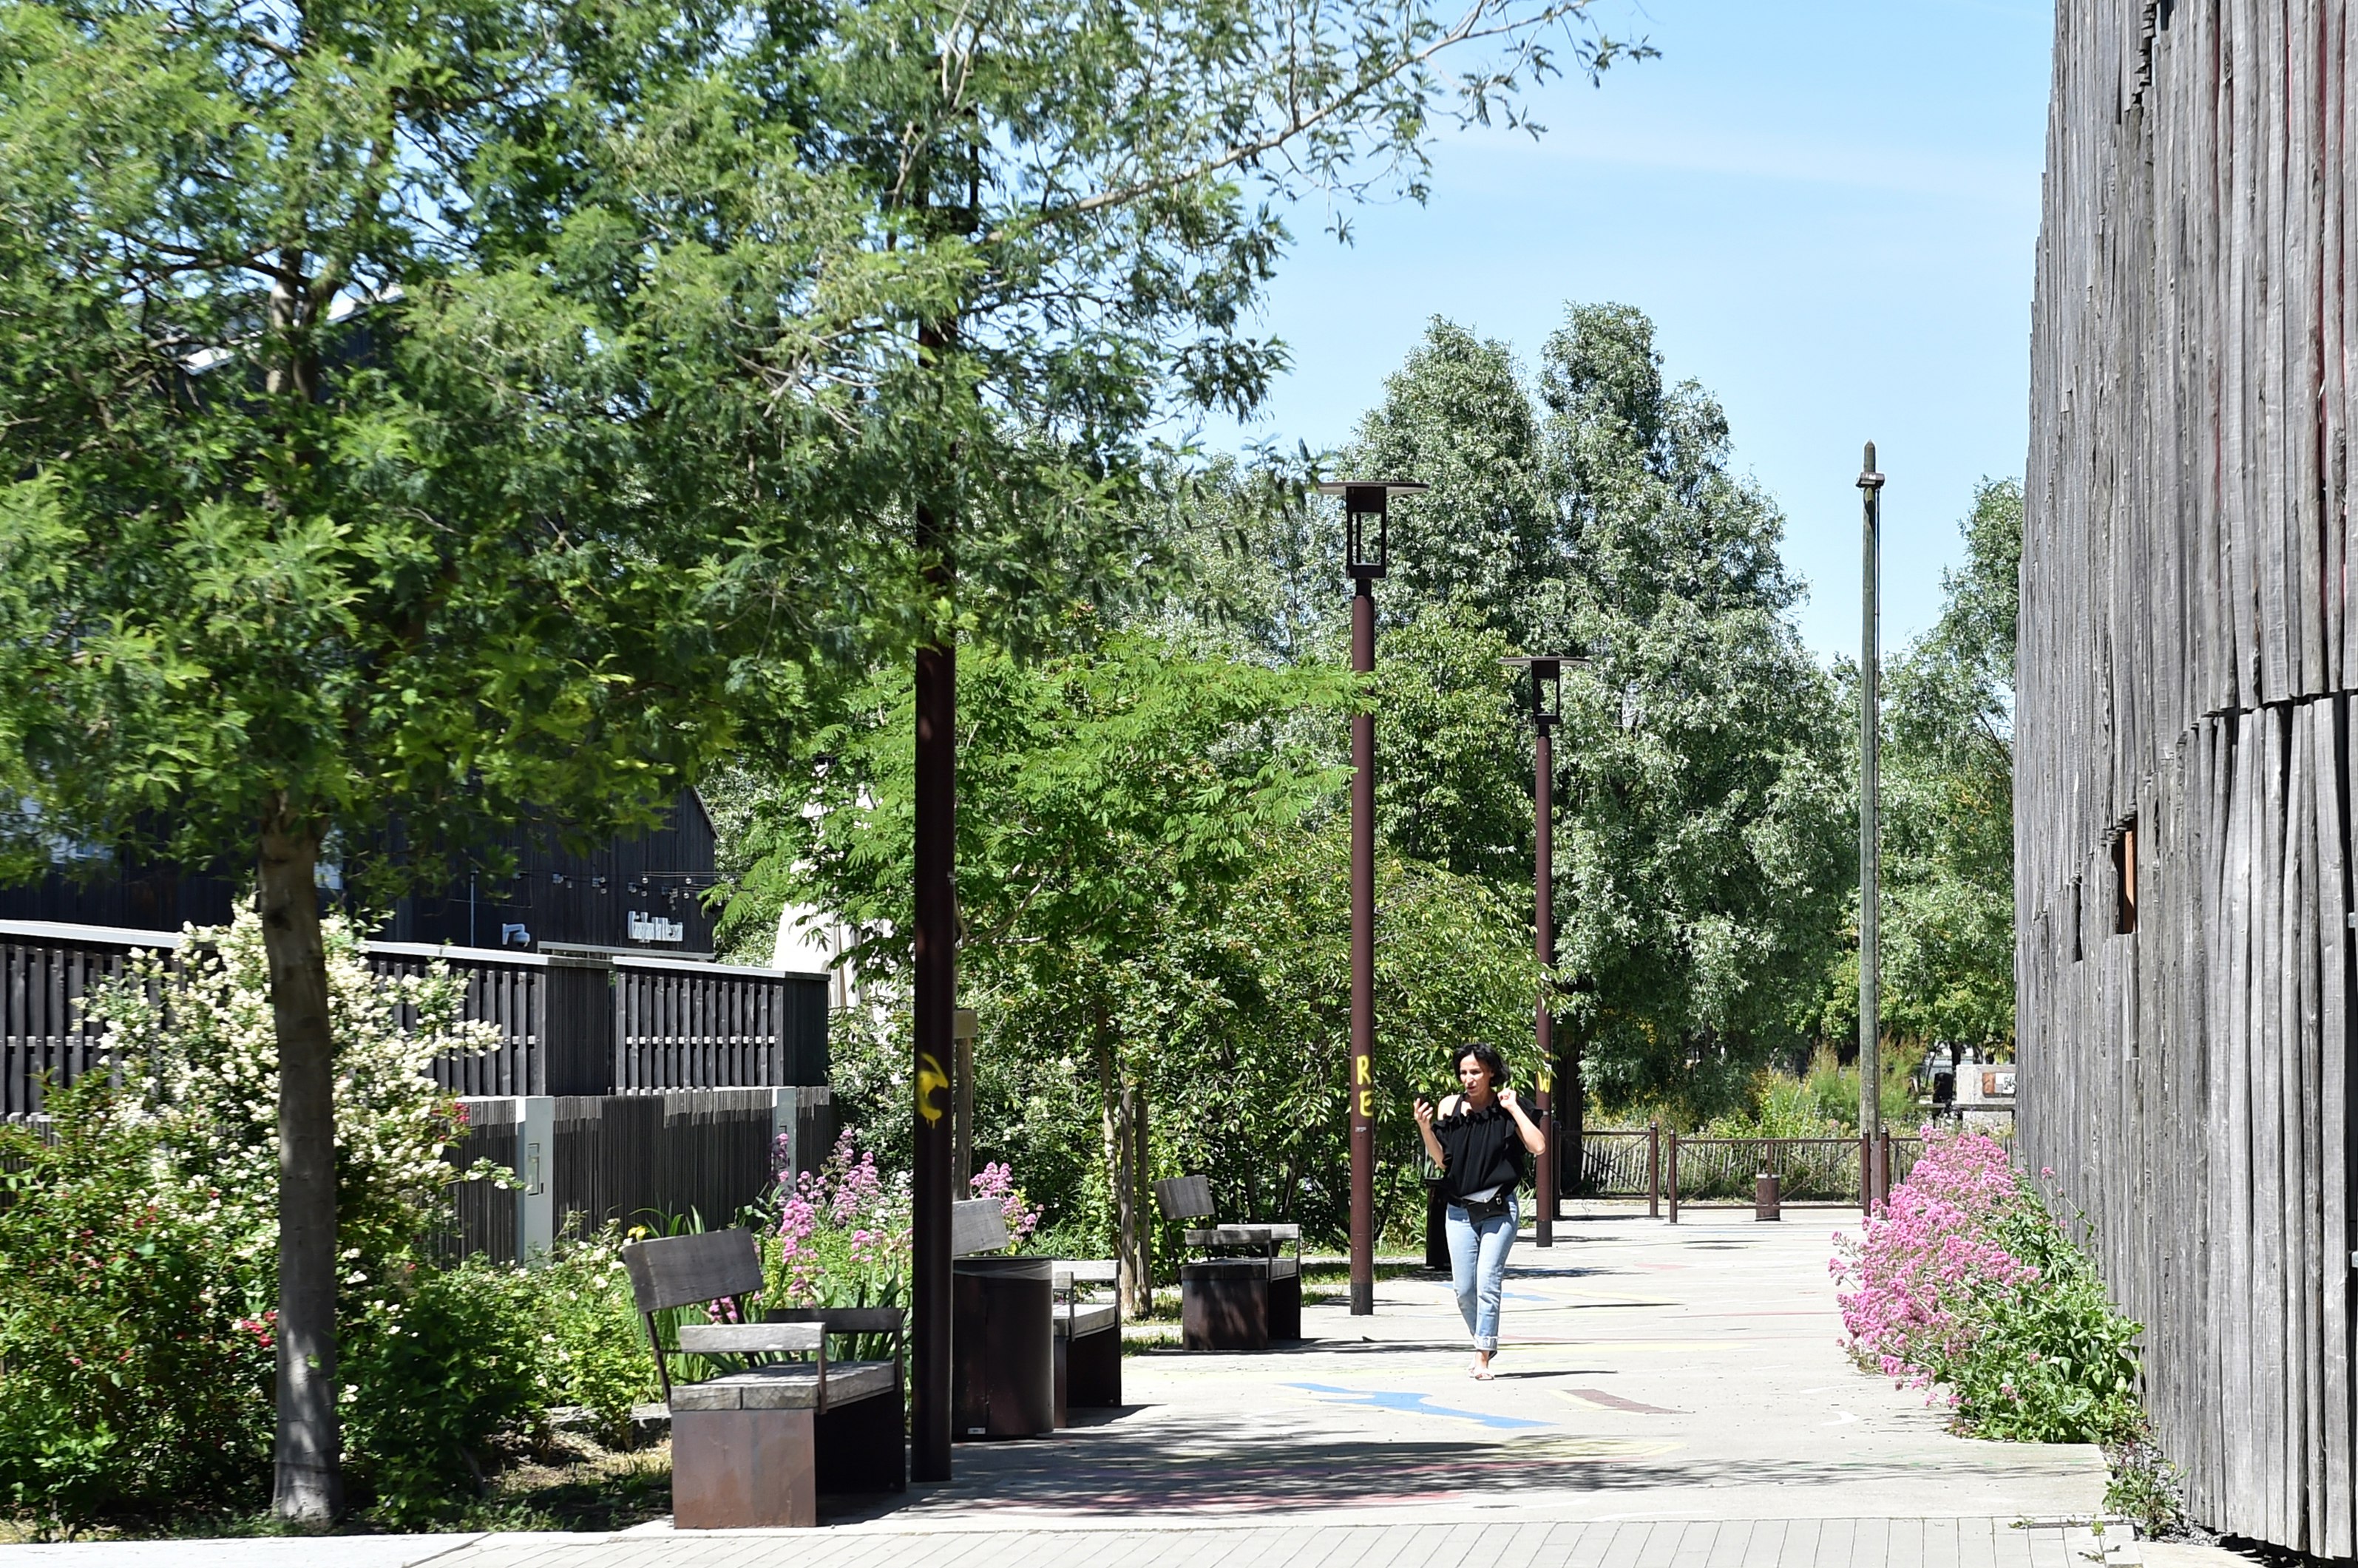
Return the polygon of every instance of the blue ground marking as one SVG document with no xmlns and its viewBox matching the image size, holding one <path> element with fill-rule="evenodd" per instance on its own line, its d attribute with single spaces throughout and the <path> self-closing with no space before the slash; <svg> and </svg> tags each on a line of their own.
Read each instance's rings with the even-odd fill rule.
<svg viewBox="0 0 2358 1568">
<path fill-rule="evenodd" d="M 1293 1383 L 1288 1386 L 1329 1396 L 1327 1402 L 1345 1403 L 1395 1411 L 1406 1413 L 1434 1415 L 1468 1421 L 1494 1428 L 1508 1429 L 1540 1428 L 1552 1423 L 1438 1406 L 1430 1403 L 1429 1396 L 1420 1392 L 1357 1390 L 1314 1383 Z"/>
</svg>

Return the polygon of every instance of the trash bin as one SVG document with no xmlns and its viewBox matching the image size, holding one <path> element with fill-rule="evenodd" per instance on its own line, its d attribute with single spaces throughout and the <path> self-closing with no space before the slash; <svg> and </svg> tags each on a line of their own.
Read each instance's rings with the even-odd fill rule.
<svg viewBox="0 0 2358 1568">
<path fill-rule="evenodd" d="M 956 1258 L 953 1262 L 953 1435 L 959 1439 L 1033 1437 L 1051 1433 L 1055 1426 L 1055 1359 L 1053 1314 L 1053 1259 L 984 1256 Z"/>
<path fill-rule="evenodd" d="M 1756 1221 L 1779 1221 L 1781 1217 L 1781 1180 L 1778 1174 L 1764 1172 L 1756 1175 Z"/>
</svg>

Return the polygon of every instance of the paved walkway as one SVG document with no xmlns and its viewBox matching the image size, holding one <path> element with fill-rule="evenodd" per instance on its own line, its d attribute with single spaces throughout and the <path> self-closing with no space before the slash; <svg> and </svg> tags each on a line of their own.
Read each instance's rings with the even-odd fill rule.
<svg viewBox="0 0 2358 1568">
<path fill-rule="evenodd" d="M 2105 1472 L 2094 1448 L 1987 1444 L 1951 1437 L 1922 1396 L 1861 1375 L 1843 1357 L 1827 1266 L 1830 1233 L 1855 1214 L 1804 1211 L 1767 1226 L 1742 1212 L 1689 1210 L 1679 1227 L 1614 1215 L 1563 1223 L 1550 1252 L 1523 1242 L 1514 1252 L 1497 1381 L 1467 1379 L 1463 1332 L 1445 1282 L 1384 1281 L 1372 1319 L 1312 1303 L 1301 1348 L 1248 1357 L 1137 1356 L 1125 1365 L 1127 1409 L 1042 1442 L 958 1446 L 955 1481 L 838 1510 L 822 1531 L 679 1534 L 662 1525 L 622 1534 L 0 1549 L 0 1568 L 67 1558 L 140 1568 L 278 1560 L 257 1548 L 302 1547 L 305 1563 L 384 1568 L 1007 1568 L 1056 1558 L 1107 1568 L 1217 1564 L 1217 1568 L 1512 1568 L 1524 1563 L 1599 1568 L 1767 1568 L 1860 1564 L 2070 1568 L 2141 1561 L 2136 1544 L 2066 1529 L 2099 1510 Z"/>
</svg>

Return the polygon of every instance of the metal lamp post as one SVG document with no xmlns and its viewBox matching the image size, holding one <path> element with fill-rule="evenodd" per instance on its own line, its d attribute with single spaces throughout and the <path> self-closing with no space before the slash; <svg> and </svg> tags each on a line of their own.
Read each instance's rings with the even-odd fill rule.
<svg viewBox="0 0 2358 1568">
<path fill-rule="evenodd" d="M 1585 661 L 1560 656 L 1531 656 L 1503 659 L 1503 665 L 1528 670 L 1531 683 L 1531 718 L 1535 730 L 1535 952 L 1541 966 L 1552 968 L 1555 959 L 1552 907 L 1552 732 L 1562 719 L 1562 671 L 1566 665 L 1579 665 Z M 1538 1064 L 1533 1109 L 1546 1140 L 1537 1162 L 1538 1210 L 1535 1242 L 1541 1248 L 1552 1247 L 1552 1228 L 1560 1196 L 1557 1141 L 1552 1119 L 1555 1047 L 1553 1020 L 1544 988 L 1536 1001 L 1535 1049 Z M 1576 1071 L 1566 1079 L 1565 1093 L 1576 1108 L 1580 1092 Z M 1574 1170 L 1579 1170 L 1579 1150 L 1574 1150 Z"/>
<path fill-rule="evenodd" d="M 1880 492 L 1886 478 L 1877 468 L 1875 445 L 1869 441 L 1865 448 L 1862 470 L 1855 482 L 1862 493 L 1862 547 L 1861 781 L 1860 784 L 1859 1044 L 1862 1134 L 1866 1141 L 1863 1175 L 1866 1205 L 1870 1210 L 1887 1198 L 1887 1173 L 1883 1163 L 1879 1065 L 1879 604 Z"/>
<path fill-rule="evenodd" d="M 1373 714 L 1363 709 L 1352 716 L 1352 735 L 1350 1033 L 1348 1072 L 1350 1210 L 1350 1314 L 1366 1316 L 1373 1314 L 1374 1214 L 1373 1007 L 1375 762 Z M 1388 505 L 1390 495 L 1422 493 L 1428 486 L 1411 481 L 1321 482 L 1320 493 L 1343 497 L 1346 510 L 1347 572 L 1354 583 L 1351 643 L 1353 671 L 1365 676 L 1374 670 L 1375 622 L 1372 586 L 1388 569 Z"/>
</svg>

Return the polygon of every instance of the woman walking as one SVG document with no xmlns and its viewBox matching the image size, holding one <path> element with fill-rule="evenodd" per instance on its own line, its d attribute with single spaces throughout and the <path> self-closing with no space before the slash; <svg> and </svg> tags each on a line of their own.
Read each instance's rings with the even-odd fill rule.
<svg viewBox="0 0 2358 1568">
<path fill-rule="evenodd" d="M 1544 1135 L 1519 1104 L 1500 1054 L 1485 1044 L 1466 1045 L 1456 1061 L 1463 1093 L 1444 1098 L 1438 1112 L 1421 1098 L 1414 1102 L 1414 1115 L 1429 1157 L 1443 1170 L 1447 1237 L 1456 1298 L 1476 1352 L 1468 1375 L 1487 1381 L 1497 1346 L 1504 1269 L 1520 1222 L 1516 1191 L 1523 1173 L 1525 1154 L 1544 1152 Z"/>
</svg>

